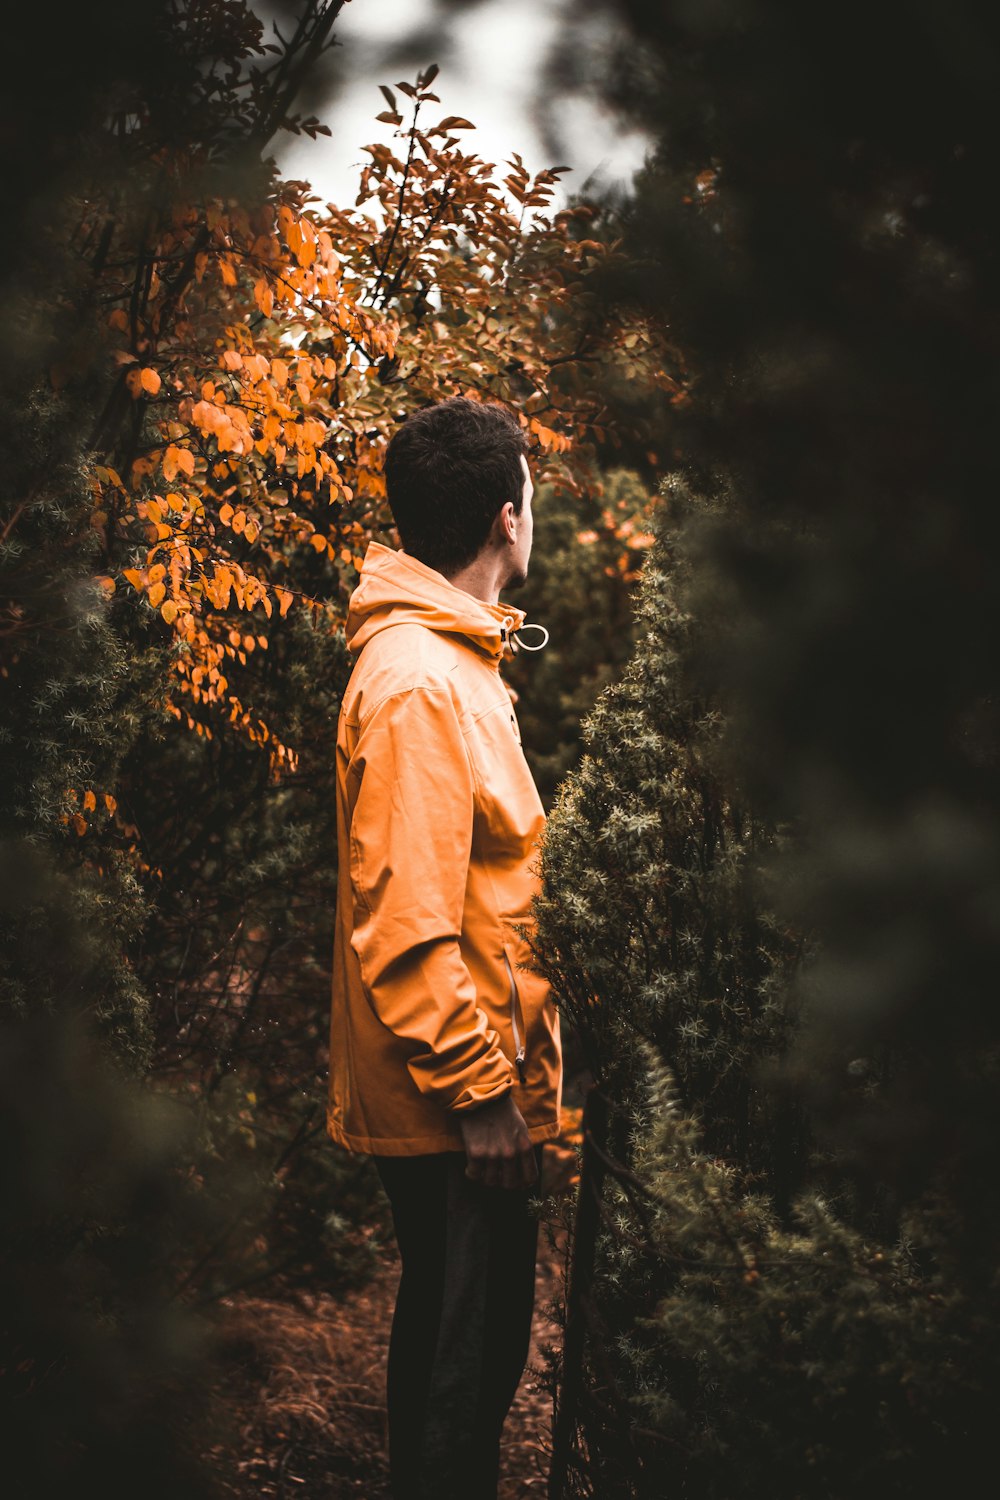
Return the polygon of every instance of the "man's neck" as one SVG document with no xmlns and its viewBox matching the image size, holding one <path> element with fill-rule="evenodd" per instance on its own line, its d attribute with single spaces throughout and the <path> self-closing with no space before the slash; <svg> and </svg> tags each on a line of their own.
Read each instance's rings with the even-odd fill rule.
<svg viewBox="0 0 1000 1500">
<path fill-rule="evenodd" d="M 469 564 L 455 573 L 445 575 L 450 583 L 485 603 L 493 605 L 498 604 L 500 590 L 506 584 L 506 579 L 502 572 L 502 558 L 494 556 L 480 555 Z"/>
</svg>

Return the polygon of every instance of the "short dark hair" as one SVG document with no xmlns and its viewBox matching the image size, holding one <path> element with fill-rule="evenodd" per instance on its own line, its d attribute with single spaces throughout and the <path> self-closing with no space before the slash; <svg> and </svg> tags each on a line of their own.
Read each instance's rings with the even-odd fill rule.
<svg viewBox="0 0 1000 1500">
<path fill-rule="evenodd" d="M 528 450 L 527 438 L 514 412 L 499 402 L 456 396 L 414 412 L 396 431 L 388 445 L 385 468 L 388 501 L 404 550 L 446 576 L 472 563 L 486 542 L 497 513 L 509 499 L 518 515 L 522 508 L 524 477 L 519 458 Z"/>
</svg>

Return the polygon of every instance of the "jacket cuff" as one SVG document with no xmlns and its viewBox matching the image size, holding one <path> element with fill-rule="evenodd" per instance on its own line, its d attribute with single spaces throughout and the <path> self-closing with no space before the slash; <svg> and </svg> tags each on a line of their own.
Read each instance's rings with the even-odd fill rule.
<svg viewBox="0 0 1000 1500">
<path fill-rule="evenodd" d="M 446 1106 L 449 1113 L 457 1113 L 470 1112 L 483 1105 L 500 1100 L 513 1090 L 513 1076 L 498 1083 L 477 1086 L 471 1084 L 455 1099 Z"/>
</svg>

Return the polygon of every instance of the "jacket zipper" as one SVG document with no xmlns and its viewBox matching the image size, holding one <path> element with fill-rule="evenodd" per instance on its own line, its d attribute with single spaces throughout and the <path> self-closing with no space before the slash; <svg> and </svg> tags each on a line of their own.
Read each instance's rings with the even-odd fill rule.
<svg viewBox="0 0 1000 1500">
<path fill-rule="evenodd" d="M 510 1014 L 512 1031 L 515 1045 L 515 1063 L 521 1084 L 526 1083 L 524 1067 L 525 1053 L 525 1046 L 518 1027 L 516 1014 L 518 1001 L 518 993 L 514 975 L 505 949 L 503 956 L 509 979 L 510 991 Z"/>
</svg>

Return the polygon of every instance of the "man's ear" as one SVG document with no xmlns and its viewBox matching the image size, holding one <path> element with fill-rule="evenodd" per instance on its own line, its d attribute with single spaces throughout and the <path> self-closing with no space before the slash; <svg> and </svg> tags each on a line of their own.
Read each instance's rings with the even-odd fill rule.
<svg viewBox="0 0 1000 1500">
<path fill-rule="evenodd" d="M 516 526 L 517 518 L 512 501 L 504 503 L 497 515 L 496 522 L 498 542 L 504 545 L 509 544 L 514 538 L 511 534 L 512 529 L 516 534 Z"/>
</svg>

